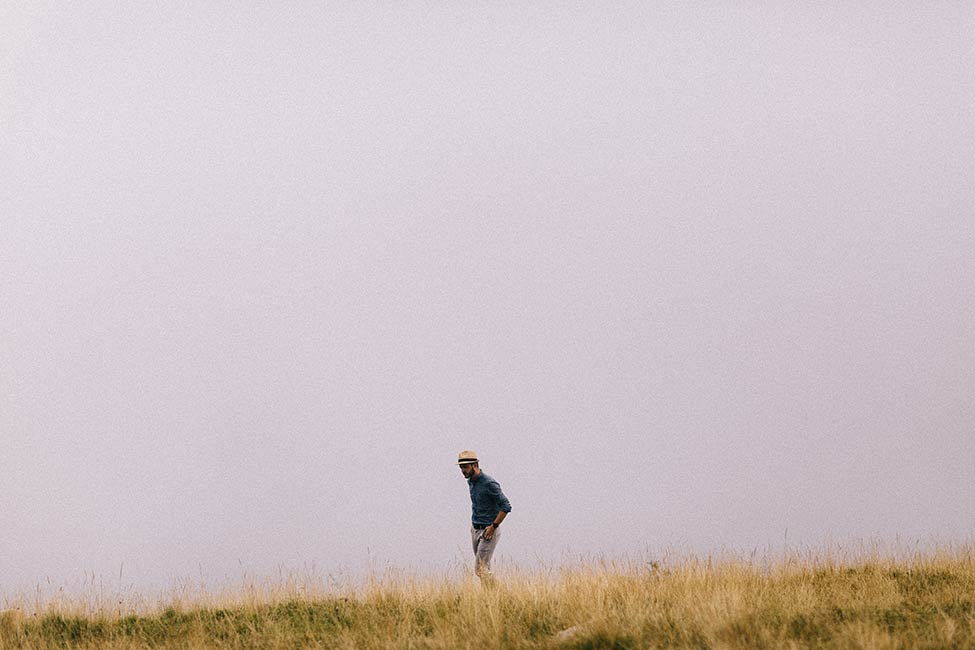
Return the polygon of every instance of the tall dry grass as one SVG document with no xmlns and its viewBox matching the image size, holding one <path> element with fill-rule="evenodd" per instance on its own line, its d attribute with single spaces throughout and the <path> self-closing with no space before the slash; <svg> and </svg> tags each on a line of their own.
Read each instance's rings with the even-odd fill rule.
<svg viewBox="0 0 975 650">
<path fill-rule="evenodd" d="M 0 613 L 0 649 L 101 648 L 358 648 L 486 648 L 975 648 L 975 553 L 968 546 L 906 557 L 877 555 L 848 560 L 833 554 L 794 555 L 771 563 L 733 557 L 681 558 L 650 563 L 596 561 L 570 568 L 505 572 L 497 588 L 485 589 L 475 579 L 423 578 L 389 574 L 355 586 L 316 589 L 296 580 L 247 587 L 215 594 L 182 591 L 156 603 L 70 601 L 48 602 L 33 612 L 26 601 Z"/>
</svg>

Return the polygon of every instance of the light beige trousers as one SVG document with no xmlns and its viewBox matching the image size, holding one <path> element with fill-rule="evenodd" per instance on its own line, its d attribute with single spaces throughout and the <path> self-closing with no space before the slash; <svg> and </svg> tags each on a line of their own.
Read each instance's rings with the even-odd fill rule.
<svg viewBox="0 0 975 650">
<path fill-rule="evenodd" d="M 472 525 L 471 529 L 472 545 L 475 558 L 475 572 L 478 577 L 483 579 L 493 580 L 493 574 L 490 568 L 490 563 L 499 539 L 499 529 L 495 529 L 494 533 L 490 539 L 486 539 L 484 536 L 485 529 L 475 529 Z"/>
</svg>

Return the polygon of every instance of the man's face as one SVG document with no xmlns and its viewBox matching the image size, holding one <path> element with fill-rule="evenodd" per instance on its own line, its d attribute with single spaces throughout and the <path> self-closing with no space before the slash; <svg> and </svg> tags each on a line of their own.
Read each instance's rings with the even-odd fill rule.
<svg viewBox="0 0 975 650">
<path fill-rule="evenodd" d="M 459 466 L 463 474 L 466 479 L 470 479 L 474 472 L 474 464 L 464 464 Z"/>
</svg>

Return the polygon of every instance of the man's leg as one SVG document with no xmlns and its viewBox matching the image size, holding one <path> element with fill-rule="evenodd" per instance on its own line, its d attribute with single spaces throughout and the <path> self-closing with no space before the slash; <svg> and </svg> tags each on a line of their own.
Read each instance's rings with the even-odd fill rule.
<svg viewBox="0 0 975 650">
<path fill-rule="evenodd" d="M 484 530 L 476 530 L 475 549 L 475 573 L 481 580 L 484 585 L 493 586 L 496 581 L 493 573 L 490 567 L 491 560 L 499 539 L 499 531 L 496 529 L 491 539 L 484 538 Z"/>
</svg>

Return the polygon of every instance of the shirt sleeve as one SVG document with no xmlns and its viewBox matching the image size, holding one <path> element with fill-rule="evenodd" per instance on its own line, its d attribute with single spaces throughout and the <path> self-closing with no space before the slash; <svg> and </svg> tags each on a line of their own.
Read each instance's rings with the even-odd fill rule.
<svg viewBox="0 0 975 650">
<path fill-rule="evenodd" d="M 511 512 L 512 508 L 509 501 L 502 491 L 500 485 L 497 481 L 492 480 L 487 486 L 487 490 L 490 495 L 498 505 L 499 509 L 507 513 Z"/>
</svg>

